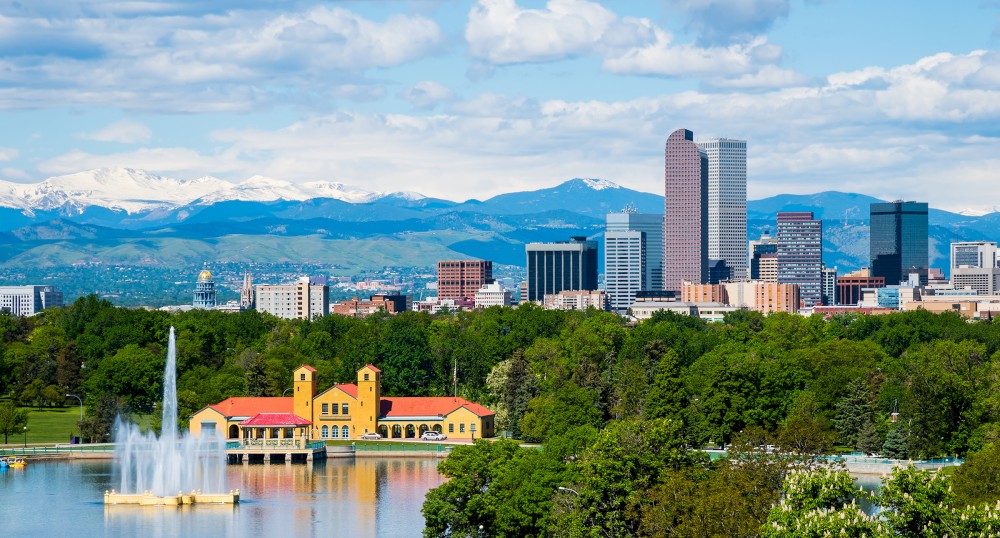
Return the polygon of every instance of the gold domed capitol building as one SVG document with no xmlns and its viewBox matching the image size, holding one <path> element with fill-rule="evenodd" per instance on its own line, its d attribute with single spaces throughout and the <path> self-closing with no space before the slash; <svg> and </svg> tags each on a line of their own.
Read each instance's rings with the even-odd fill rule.
<svg viewBox="0 0 1000 538">
<path fill-rule="evenodd" d="M 216 298 L 216 292 L 213 278 L 210 270 L 204 269 L 199 274 L 194 293 L 193 304 L 194 308 L 208 309 L 215 308 L 217 303 Z"/>
</svg>

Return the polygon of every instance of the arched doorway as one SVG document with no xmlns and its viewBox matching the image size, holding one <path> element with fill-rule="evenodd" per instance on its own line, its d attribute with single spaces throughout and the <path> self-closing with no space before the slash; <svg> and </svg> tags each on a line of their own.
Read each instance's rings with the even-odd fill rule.
<svg viewBox="0 0 1000 538">
<path fill-rule="evenodd" d="M 239 436 L 239 430 L 238 425 L 234 424 L 229 427 L 228 436 L 229 439 L 237 439 Z"/>
<path fill-rule="evenodd" d="M 429 428 L 428 427 L 426 424 L 422 424 L 419 428 L 419 433 L 421 436 L 426 432 L 427 432 Z"/>
<path fill-rule="evenodd" d="M 384 425 L 379 425 L 378 428 L 378 432 L 382 437 L 383 438 L 388 438 L 388 428 Z"/>
<path fill-rule="evenodd" d="M 431 428 L 436 432 L 441 433 L 442 431 L 442 427 L 440 424 L 436 424 Z"/>
<path fill-rule="evenodd" d="M 401 438 L 402 436 L 402 430 L 400 426 L 398 425 L 393 425 L 392 430 L 392 438 Z"/>
<path fill-rule="evenodd" d="M 406 433 L 405 437 L 408 438 L 415 438 L 416 436 L 416 431 L 413 425 L 411 424 L 407 424 L 406 427 Z"/>
</svg>

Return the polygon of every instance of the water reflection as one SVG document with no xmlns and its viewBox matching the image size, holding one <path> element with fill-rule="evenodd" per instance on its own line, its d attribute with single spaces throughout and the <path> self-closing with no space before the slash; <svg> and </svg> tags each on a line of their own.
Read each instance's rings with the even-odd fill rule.
<svg viewBox="0 0 1000 538">
<path fill-rule="evenodd" d="M 129 506 L 105 506 L 101 503 L 104 490 L 114 487 L 111 461 L 38 463 L 19 473 L 6 472 L 0 475 L 0 506 L 4 510 L 5 536 L 74 536 L 103 534 L 109 536 L 192 536 L 281 535 L 420 536 L 424 524 L 420 509 L 426 492 L 444 481 L 435 469 L 439 460 L 400 458 L 360 458 L 356 460 L 334 459 L 307 465 L 234 465 L 227 468 L 227 485 L 241 490 L 243 501 L 236 507 L 224 505 L 199 505 L 176 508 Z"/>
</svg>

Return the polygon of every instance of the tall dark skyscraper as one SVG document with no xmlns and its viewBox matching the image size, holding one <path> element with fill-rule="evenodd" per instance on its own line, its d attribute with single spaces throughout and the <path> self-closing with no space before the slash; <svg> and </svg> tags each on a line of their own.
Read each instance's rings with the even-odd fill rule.
<svg viewBox="0 0 1000 538">
<path fill-rule="evenodd" d="M 669 136 L 665 145 L 665 192 L 663 250 L 663 289 L 680 293 L 683 280 L 699 283 L 706 283 L 708 275 L 708 158 L 693 140 L 693 133 L 686 129 L 679 129 Z"/>
<path fill-rule="evenodd" d="M 922 284 L 927 284 L 929 258 L 928 253 L 928 203 L 896 201 L 888 203 L 872 203 L 870 207 L 870 252 L 871 276 L 885 278 L 886 285 L 895 285 L 907 280 L 909 273 L 918 273 Z"/>
<path fill-rule="evenodd" d="M 565 290 L 597 290 L 598 256 L 597 241 L 589 241 L 584 237 L 573 237 L 567 242 L 541 243 L 530 243 L 526 245 L 527 267 L 527 301 L 542 301 L 545 294 L 556 294 Z"/>
<path fill-rule="evenodd" d="M 778 282 L 782 284 L 795 284 L 799 286 L 800 299 L 806 308 L 822 304 L 822 221 L 814 219 L 812 212 L 779 212 L 777 216 L 777 246 Z"/>
</svg>

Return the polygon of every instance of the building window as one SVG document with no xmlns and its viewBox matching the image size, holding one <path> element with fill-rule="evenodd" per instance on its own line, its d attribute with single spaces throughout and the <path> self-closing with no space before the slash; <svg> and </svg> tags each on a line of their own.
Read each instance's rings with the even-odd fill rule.
<svg viewBox="0 0 1000 538">
<path fill-rule="evenodd" d="M 454 425 L 453 423 L 449 423 L 448 426 L 448 432 L 450 433 L 454 433 Z"/>
<path fill-rule="evenodd" d="M 329 436 L 329 427 L 325 425 L 321 427 L 321 437 L 324 438 L 328 438 Z"/>
<path fill-rule="evenodd" d="M 332 405 L 331 414 L 336 415 L 338 414 L 338 404 L 335 403 Z"/>
<path fill-rule="evenodd" d="M 300 381 L 304 381 L 306 380 L 306 376 L 305 373 L 300 373 Z"/>
<path fill-rule="evenodd" d="M 365 381 L 369 381 L 369 374 L 367 373 L 364 374 L 364 379 Z"/>
<path fill-rule="evenodd" d="M 341 413 L 344 415 L 348 415 L 349 413 L 349 408 L 347 403 L 343 403 L 345 404 L 342 404 L 342 408 Z"/>
<path fill-rule="evenodd" d="M 465 431 L 465 425 L 464 423 L 460 423 L 459 426 L 459 431 L 460 433 L 464 433 Z"/>
<path fill-rule="evenodd" d="M 329 405 L 330 404 L 324 403 L 322 405 L 322 414 L 325 415 L 329 414 Z"/>
<path fill-rule="evenodd" d="M 473 434 L 475 433 L 477 428 L 475 423 L 471 423 L 470 426 L 470 430 Z"/>
<path fill-rule="evenodd" d="M 337 439 L 339 431 L 337 426 L 333 426 L 332 429 L 332 437 Z M 327 426 L 324 426 L 324 430 L 326 427 Z"/>
<path fill-rule="evenodd" d="M 342 428 L 342 437 L 344 438 L 348 438 L 349 436 L 349 430 L 348 426 L 344 425 Z"/>
</svg>

